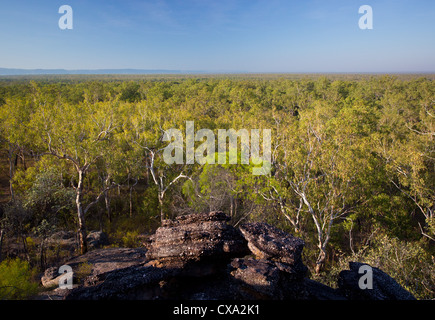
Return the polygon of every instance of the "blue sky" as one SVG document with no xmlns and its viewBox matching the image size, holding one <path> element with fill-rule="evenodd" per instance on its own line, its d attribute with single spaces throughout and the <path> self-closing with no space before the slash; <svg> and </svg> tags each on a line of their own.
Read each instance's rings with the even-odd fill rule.
<svg viewBox="0 0 435 320">
<path fill-rule="evenodd" d="M 122 1 L 108 0 L 50 0 L 0 0 L 0 68 L 44 68 L 83 69 L 122 68 L 194 70 L 218 72 L 435 72 L 435 0 L 311 0 L 286 1 L 204 0 L 126 0 Z M 358 28 L 359 7 L 366 4 L 373 8 L 374 30 L 362 30 Z M 62 30 L 58 27 L 59 7 L 66 4 L 73 8 L 73 30 Z"/>
</svg>

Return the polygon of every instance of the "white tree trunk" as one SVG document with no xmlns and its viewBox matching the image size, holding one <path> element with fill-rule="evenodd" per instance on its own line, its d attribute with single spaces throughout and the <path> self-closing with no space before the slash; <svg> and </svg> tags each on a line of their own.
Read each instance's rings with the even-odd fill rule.
<svg viewBox="0 0 435 320">
<path fill-rule="evenodd" d="M 83 190 L 83 186 L 84 174 L 83 170 L 79 169 L 78 172 L 79 177 L 78 181 L 78 185 L 76 189 L 76 201 L 78 220 L 79 226 L 78 230 L 80 250 L 80 253 L 83 254 L 87 252 L 86 231 L 85 219 L 83 206 L 82 202 Z"/>
</svg>

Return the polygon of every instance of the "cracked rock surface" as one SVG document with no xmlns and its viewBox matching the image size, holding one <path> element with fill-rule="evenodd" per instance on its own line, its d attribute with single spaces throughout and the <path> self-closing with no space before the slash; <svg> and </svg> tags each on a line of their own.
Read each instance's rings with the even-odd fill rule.
<svg viewBox="0 0 435 320">
<path fill-rule="evenodd" d="M 89 275 L 72 290 L 54 290 L 49 298 L 73 300 L 104 300 L 108 299 L 125 300 L 160 300 L 171 299 L 202 300 L 374 300 L 407 300 L 415 298 L 389 276 L 377 268 L 373 268 L 373 290 L 361 290 L 358 285 L 361 274 L 357 272 L 363 264 L 355 262 L 350 264 L 350 270 L 345 270 L 340 273 L 337 289 L 331 288 L 316 281 L 306 278 L 307 269 L 302 260 L 303 240 L 265 223 L 248 223 L 236 228 L 228 224 L 229 218 L 222 212 L 214 211 L 207 214 L 193 214 L 178 217 L 174 220 L 165 220 L 151 237 L 147 248 L 115 248 L 94 250 L 67 262 L 75 270 L 84 263 L 90 266 Z M 57 275 L 54 267 L 46 270 L 44 281 L 55 283 Z"/>
</svg>

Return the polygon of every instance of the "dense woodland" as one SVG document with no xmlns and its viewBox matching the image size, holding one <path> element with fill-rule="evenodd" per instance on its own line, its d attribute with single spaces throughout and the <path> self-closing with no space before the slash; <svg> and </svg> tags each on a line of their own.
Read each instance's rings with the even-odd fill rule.
<svg viewBox="0 0 435 320">
<path fill-rule="evenodd" d="M 79 253 L 87 252 L 86 233 L 92 230 L 104 230 L 117 245 L 140 245 L 139 236 L 152 233 L 163 220 L 187 213 L 221 210 L 230 216 L 233 226 L 250 221 L 265 221 L 305 240 L 304 258 L 313 278 L 331 284 L 339 271 L 347 267 L 347 261 L 365 262 L 381 268 L 420 299 L 435 299 L 434 243 L 435 239 L 435 83 L 429 76 L 290 76 L 280 75 L 232 76 L 191 76 L 133 77 L 95 77 L 9 78 L 0 79 L 0 120 L 2 209 L 0 214 L 3 260 L 7 259 L 6 239 L 14 239 L 28 247 L 27 261 L 31 266 L 38 267 L 38 253 L 43 251 L 44 239 L 59 230 L 75 230 L 80 240 Z M 195 121 L 195 129 L 208 128 L 217 134 L 217 129 L 272 129 L 272 170 L 268 176 L 251 175 L 254 164 L 165 164 L 161 150 L 169 143 L 162 139 L 165 130 L 176 128 L 185 133 L 186 121 Z"/>
</svg>

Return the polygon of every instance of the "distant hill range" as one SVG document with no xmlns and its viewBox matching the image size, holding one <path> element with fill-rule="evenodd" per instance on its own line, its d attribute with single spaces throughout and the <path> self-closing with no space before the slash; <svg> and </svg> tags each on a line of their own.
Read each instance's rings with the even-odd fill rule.
<svg viewBox="0 0 435 320">
<path fill-rule="evenodd" d="M 0 68 L 0 75 L 46 75 L 53 74 L 57 75 L 80 74 L 175 74 L 204 73 L 201 71 L 194 71 L 172 70 L 163 70 L 135 69 L 79 69 L 75 70 L 57 69 L 27 69 L 5 68 Z"/>
</svg>

